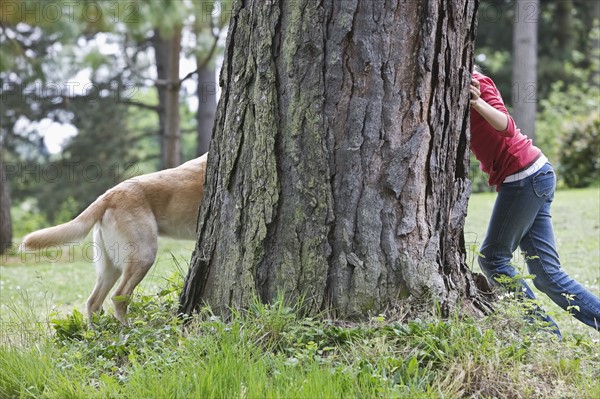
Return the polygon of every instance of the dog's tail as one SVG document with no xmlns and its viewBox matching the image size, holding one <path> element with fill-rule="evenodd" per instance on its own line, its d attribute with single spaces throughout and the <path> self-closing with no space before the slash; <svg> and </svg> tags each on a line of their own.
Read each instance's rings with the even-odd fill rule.
<svg viewBox="0 0 600 399">
<path fill-rule="evenodd" d="M 103 194 L 79 215 L 74 219 L 66 223 L 33 232 L 24 237 L 23 241 L 19 249 L 20 252 L 27 250 L 37 250 L 48 247 L 82 240 L 89 232 L 94 225 L 103 215 L 107 207 L 107 194 Z"/>
</svg>

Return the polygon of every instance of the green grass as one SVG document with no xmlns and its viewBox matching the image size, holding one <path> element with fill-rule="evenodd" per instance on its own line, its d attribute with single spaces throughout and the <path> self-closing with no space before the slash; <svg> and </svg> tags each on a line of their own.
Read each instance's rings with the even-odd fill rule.
<svg viewBox="0 0 600 399">
<path fill-rule="evenodd" d="M 465 397 L 556 398 L 600 398 L 600 342 L 598 333 L 571 318 L 540 295 L 543 305 L 557 320 L 565 337 L 563 342 L 523 321 L 521 304 L 507 298 L 498 304 L 496 313 L 480 320 L 456 314 L 446 321 L 436 317 L 408 322 L 396 321 L 388 314 L 358 324 L 302 316 L 299 305 L 286 304 L 282 299 L 271 305 L 256 304 L 225 322 L 206 309 L 185 328 L 175 314 L 183 277 L 179 266 L 188 262 L 194 242 L 161 239 L 158 262 L 138 289 L 130 308 L 130 327 L 123 328 L 113 319 L 110 301 L 105 304 L 107 313 L 96 318 L 97 329 L 88 331 L 82 312 L 95 280 L 94 267 L 79 254 L 72 262 L 49 263 L 31 258 L 24 264 L 18 256 L 5 257 L 0 268 L 0 323 L 0 398 L 262 398 L 266 397 L 315 398 L 454 398 Z M 559 250 L 566 270 L 598 295 L 600 191 L 596 189 L 558 192 L 553 213 Z M 495 195 L 477 194 L 471 199 L 467 224 L 467 241 L 481 242 Z"/>
<path fill-rule="evenodd" d="M 0 345 L 0 397 L 45 398 L 328 398 L 336 397 L 361 398 L 555 397 L 594 398 L 600 393 L 600 345 L 586 340 L 567 340 L 560 344 L 549 333 L 540 333 L 516 315 L 515 303 L 507 302 L 499 313 L 482 320 L 455 317 L 445 321 L 434 319 L 400 323 L 379 317 L 363 323 L 342 323 L 314 318 L 303 318 L 296 309 L 288 306 L 281 299 L 271 305 L 256 304 L 243 313 L 235 313 L 230 321 L 224 322 L 206 309 L 184 330 L 174 312 L 179 284 L 172 281 L 159 296 L 141 296 L 131 305 L 131 327 L 123 328 L 109 315 L 96 317 L 97 330 L 88 330 L 81 315 L 75 312 L 67 317 L 53 320 L 54 334 L 30 339 L 17 345 Z"/>
</svg>

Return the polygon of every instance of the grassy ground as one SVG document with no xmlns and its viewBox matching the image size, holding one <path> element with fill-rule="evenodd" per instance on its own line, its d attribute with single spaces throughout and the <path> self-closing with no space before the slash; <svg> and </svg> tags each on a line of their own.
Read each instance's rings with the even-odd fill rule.
<svg viewBox="0 0 600 399">
<path fill-rule="evenodd" d="M 131 328 L 122 328 L 111 318 L 112 306 L 107 302 L 108 315 L 98 317 L 96 331 L 87 330 L 81 313 L 95 280 L 95 270 L 82 251 L 76 251 L 72 263 L 68 253 L 49 253 L 39 259 L 4 256 L 0 272 L 0 397 L 147 398 L 235 397 L 240 398 L 279 397 L 410 397 L 545 397 L 600 398 L 600 335 L 571 318 L 540 294 L 542 304 L 558 322 L 566 339 L 561 343 L 523 321 L 520 305 L 508 299 L 501 303 L 496 314 L 479 320 L 456 316 L 444 322 L 434 318 L 406 323 L 393 322 L 387 314 L 359 324 L 344 324 L 325 320 L 304 318 L 298 310 L 279 301 L 270 307 L 258 304 L 226 324 L 207 310 L 185 330 L 174 315 L 182 277 L 177 265 L 187 264 L 194 242 L 161 240 L 158 262 L 141 285 L 131 306 Z M 557 192 L 553 213 L 558 245 L 565 270 L 597 294 L 600 290 L 600 251 L 599 247 L 600 193 L 598 189 Z M 477 194 L 470 202 L 465 238 L 476 246 L 483 238 L 495 194 Z"/>
</svg>

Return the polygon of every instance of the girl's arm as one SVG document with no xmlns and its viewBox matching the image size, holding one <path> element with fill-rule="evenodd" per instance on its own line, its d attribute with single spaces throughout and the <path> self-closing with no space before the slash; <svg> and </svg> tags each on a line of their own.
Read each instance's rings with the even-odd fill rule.
<svg viewBox="0 0 600 399">
<path fill-rule="evenodd" d="M 508 115 L 492 106 L 481 98 L 480 85 L 476 79 L 471 79 L 470 92 L 471 97 L 470 104 L 473 110 L 477 111 L 495 130 L 502 132 L 506 132 L 509 126 L 509 119 Z"/>
</svg>

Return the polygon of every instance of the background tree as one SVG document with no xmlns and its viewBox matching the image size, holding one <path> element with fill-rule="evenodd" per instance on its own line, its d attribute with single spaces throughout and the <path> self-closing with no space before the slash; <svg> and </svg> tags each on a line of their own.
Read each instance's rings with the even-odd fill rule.
<svg viewBox="0 0 600 399">
<path fill-rule="evenodd" d="M 517 0 L 515 4 L 515 18 L 513 26 L 513 43 L 512 66 L 513 92 L 512 100 L 513 110 L 512 115 L 523 133 L 534 139 L 535 135 L 536 106 L 537 102 L 537 61 L 538 55 L 537 34 L 540 9 L 539 0 Z"/>
<path fill-rule="evenodd" d="M 189 314 L 206 301 L 217 312 L 249 305 L 255 295 L 267 303 L 280 291 L 292 299 L 303 297 L 308 312 L 332 308 L 342 317 L 376 313 L 409 297 L 416 303 L 436 299 L 445 312 L 459 304 L 470 309 L 484 309 L 471 274 L 465 266 L 462 231 L 470 185 L 466 177 L 468 157 L 467 135 L 468 89 L 476 21 L 476 1 L 387 2 L 330 0 L 319 3 L 308 0 L 264 2 L 259 0 L 235 3 L 221 78 L 223 88 L 208 167 L 205 196 L 199 216 L 198 241 L 181 297 L 181 311 Z"/>
<path fill-rule="evenodd" d="M 158 81 L 156 82 L 159 102 L 158 109 L 160 125 L 159 132 L 159 139 L 161 147 L 161 169 L 176 167 L 181 164 L 181 139 L 179 111 L 180 69 L 181 35 L 181 26 L 176 26 L 169 33 L 165 33 L 158 28 L 154 30 L 154 36 L 152 40 L 154 48 Z"/>
<path fill-rule="evenodd" d="M 215 67 L 204 61 L 201 56 L 197 56 L 196 59 L 198 67 L 198 83 L 197 87 L 198 111 L 196 114 L 197 124 L 197 147 L 196 154 L 201 155 L 208 152 L 216 115 L 217 101 L 217 84 Z"/>
<path fill-rule="evenodd" d="M 161 147 L 161 168 L 173 167 L 181 164 L 181 132 L 179 120 L 181 83 L 196 75 L 198 107 L 196 114 L 197 130 L 197 155 L 207 152 L 216 110 L 216 90 L 214 57 L 217 53 L 218 43 L 229 17 L 228 9 L 231 1 L 216 1 L 212 0 L 196 2 L 149 2 L 142 5 L 146 19 L 140 25 L 147 27 L 148 21 L 154 27 L 151 41 L 154 53 L 157 77 L 154 81 L 158 94 L 158 106 L 154 107 L 159 117 L 159 139 Z M 183 54 L 192 56 L 195 60 L 197 69 L 184 77 L 180 77 L 180 63 Z M 182 50 L 182 30 L 185 25 L 189 26 L 195 40 L 195 46 Z M 143 42 L 147 37 L 138 35 L 138 42 Z M 139 33 L 139 25 L 133 30 Z M 165 12 L 169 17 L 165 19 Z"/>
<path fill-rule="evenodd" d="M 198 83 L 196 92 L 198 103 L 198 110 L 196 114 L 197 122 L 197 155 L 202 155 L 208 151 L 216 115 L 217 99 L 217 88 L 215 55 L 220 53 L 218 44 L 228 24 L 231 7 L 231 0 L 226 1 L 215 1 L 193 2 L 194 16 L 193 29 L 196 41 L 196 46 L 194 53 L 197 69 L 197 77 Z"/>
<path fill-rule="evenodd" d="M 574 5 L 573 0 L 563 0 L 557 2 L 556 6 L 557 28 L 557 42 L 559 46 L 565 53 L 570 54 L 573 49 L 575 36 L 573 27 L 572 26 L 574 20 L 573 15 L 573 9 Z M 539 0 L 535 0 L 535 5 L 540 8 Z M 537 25 L 537 18 L 536 23 Z"/>
<path fill-rule="evenodd" d="M 2 254 L 12 245 L 12 221 L 10 212 L 11 200 L 10 193 L 8 192 L 8 188 L 4 161 L 0 157 L 0 254 Z M 0 151 L 3 152 L 1 148 Z"/>
</svg>

